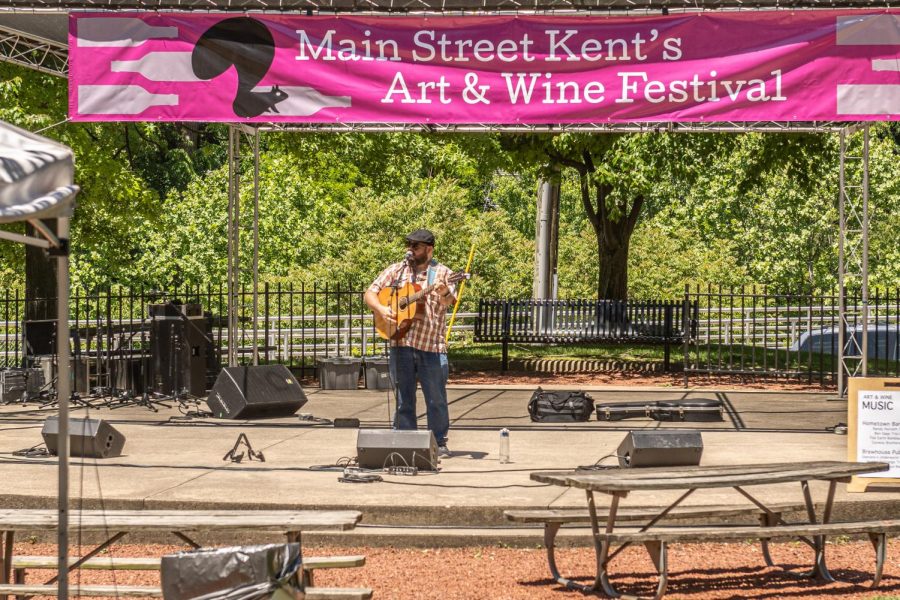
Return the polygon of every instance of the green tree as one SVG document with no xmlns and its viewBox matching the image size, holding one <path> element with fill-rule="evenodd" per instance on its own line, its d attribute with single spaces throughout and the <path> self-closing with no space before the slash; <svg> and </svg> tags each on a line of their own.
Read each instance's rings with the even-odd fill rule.
<svg viewBox="0 0 900 600">
<path fill-rule="evenodd" d="M 117 283 L 134 286 L 145 278 L 133 267 L 142 250 L 142 237 L 158 218 L 162 194 L 174 187 L 182 185 L 198 170 L 191 166 L 192 173 L 186 177 L 182 171 L 186 168 L 177 148 L 170 152 L 167 144 L 175 127 L 152 124 L 92 123 L 66 123 L 67 89 L 65 80 L 11 65 L 0 64 L 0 117 L 72 147 L 75 156 L 75 181 L 81 188 L 71 226 L 72 285 L 89 291 Z M 47 260 L 39 254 L 29 254 L 29 260 Z M 148 174 L 156 179 L 151 181 L 144 178 Z M 202 150 L 197 155 L 206 157 Z"/>
<path fill-rule="evenodd" d="M 646 134 L 603 134 L 568 133 L 559 135 L 501 136 L 503 147 L 515 155 L 519 164 L 538 168 L 544 177 L 555 177 L 556 169 L 571 170 L 577 174 L 577 187 L 584 213 L 594 232 L 597 264 L 596 294 L 598 298 L 625 299 L 628 295 L 628 260 L 631 238 L 643 213 L 656 211 L 659 207 L 675 200 L 674 192 L 685 187 L 684 181 L 696 176 L 695 163 L 690 159 L 704 154 L 713 144 L 709 136 L 687 136 L 652 133 Z M 679 185 L 673 185 L 672 181 L 683 182 Z"/>
</svg>

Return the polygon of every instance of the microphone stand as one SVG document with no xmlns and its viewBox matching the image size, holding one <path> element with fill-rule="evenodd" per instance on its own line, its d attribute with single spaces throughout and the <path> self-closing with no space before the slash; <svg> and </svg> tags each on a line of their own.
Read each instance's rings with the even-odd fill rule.
<svg viewBox="0 0 900 600">
<path fill-rule="evenodd" d="M 390 394 L 387 395 L 388 421 L 390 428 L 395 430 L 396 413 L 399 408 L 399 389 L 398 384 L 391 373 L 390 364 L 390 355 L 391 349 L 399 347 L 398 340 L 389 339 L 388 373 L 391 384 L 391 390 L 393 391 L 395 400 L 395 409 L 393 417 L 390 408 Z M 403 259 L 404 267 L 410 271 L 414 281 L 416 273 L 413 259 L 413 252 L 408 250 Z M 397 277 L 391 286 L 396 290 L 400 290 L 404 269 L 402 266 Z"/>
<path fill-rule="evenodd" d="M 147 323 L 155 321 L 155 317 L 151 316 L 142 319 L 139 327 L 133 330 L 127 339 L 129 347 L 133 346 L 133 338 L 140 331 L 142 340 L 139 358 L 143 392 L 138 392 L 134 390 L 126 390 L 122 391 L 115 387 L 113 389 L 119 391 L 115 405 L 109 407 L 113 409 L 131 406 L 140 406 L 158 413 L 158 407 L 171 408 L 171 405 L 165 402 L 170 399 L 167 395 L 149 391 L 150 386 L 149 375 L 146 371 L 146 349 L 143 342 L 145 332 L 148 328 Z M 122 356 L 122 343 L 120 342 L 118 350 L 119 357 L 125 359 L 119 361 L 126 364 L 126 377 L 133 378 L 130 362 L 131 356 L 131 347 L 126 358 Z"/>
</svg>

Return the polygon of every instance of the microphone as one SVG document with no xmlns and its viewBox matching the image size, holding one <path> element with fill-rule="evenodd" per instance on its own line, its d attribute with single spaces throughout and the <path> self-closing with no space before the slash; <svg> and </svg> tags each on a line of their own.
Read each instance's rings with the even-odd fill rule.
<svg viewBox="0 0 900 600">
<path fill-rule="evenodd" d="M 413 260 L 413 252 L 411 251 L 407 251 L 404 259 L 407 263 L 411 263 Z"/>
</svg>

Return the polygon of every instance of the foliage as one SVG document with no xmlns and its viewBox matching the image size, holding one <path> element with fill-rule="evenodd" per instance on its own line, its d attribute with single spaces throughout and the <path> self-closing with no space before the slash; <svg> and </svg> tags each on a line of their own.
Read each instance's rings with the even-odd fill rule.
<svg viewBox="0 0 900 600">
<path fill-rule="evenodd" d="M 82 187 L 77 202 L 78 207 L 71 228 L 72 254 L 72 284 L 87 289 L 105 287 L 115 282 L 130 284 L 136 280 L 132 260 L 138 251 L 136 242 L 138 229 L 153 220 L 159 196 L 120 158 L 125 150 L 120 126 L 113 124 L 61 124 L 65 119 L 67 89 L 65 80 L 0 63 L 0 107 L 0 118 L 31 130 L 43 130 L 42 135 L 54 138 L 72 148 L 76 158 L 75 180 Z"/>
<path fill-rule="evenodd" d="M 900 246 L 897 242 L 897 236 L 900 231 L 900 124 L 894 122 L 874 126 L 870 146 L 870 215 L 869 278 L 870 286 L 896 286 L 900 278 Z M 861 156 L 861 150 L 857 145 L 850 149 L 857 156 Z M 861 140 L 853 140 L 859 144 Z"/>
<path fill-rule="evenodd" d="M 484 213 L 465 208 L 465 191 L 452 180 L 437 179 L 420 182 L 419 188 L 403 196 L 379 196 L 371 191 L 365 191 L 354 197 L 340 228 L 330 230 L 330 240 L 323 257 L 305 269 L 289 272 L 287 279 L 293 281 L 341 281 L 361 288 L 368 285 L 385 266 L 401 259 L 404 253 L 403 238 L 412 228 L 423 227 L 431 229 L 437 238 L 435 257 L 455 270 L 461 270 L 466 264 L 471 245 L 475 245 L 476 253 L 471 269 L 476 276 L 468 285 L 470 292 L 477 289 L 476 296 L 521 295 L 530 293 L 530 277 L 525 277 L 520 265 L 529 263 L 533 250 L 532 242 L 511 227 L 504 213 L 497 211 Z"/>
<path fill-rule="evenodd" d="M 684 229 L 669 229 L 656 219 L 643 225 L 636 232 L 628 270 L 633 274 L 629 293 L 630 297 L 637 299 L 652 299 L 673 300 L 683 298 L 686 285 L 705 288 L 708 284 L 726 286 L 739 286 L 747 281 L 746 271 L 737 261 L 731 239 L 712 239 L 709 244 L 697 244 L 691 232 Z"/>
<path fill-rule="evenodd" d="M 810 138 L 797 139 L 782 135 L 744 134 L 729 142 L 729 152 L 720 152 L 698 169 L 692 188 L 683 190 L 683 202 L 669 204 L 657 218 L 670 232 L 690 230 L 704 246 L 713 247 L 717 240 L 729 240 L 736 260 L 747 268 L 753 281 L 763 281 L 787 288 L 823 284 L 821 268 L 835 238 L 833 203 L 835 195 L 832 176 L 835 172 L 833 147 L 823 142 L 807 144 Z"/>
<path fill-rule="evenodd" d="M 442 175 L 423 178 L 404 177 L 404 189 L 379 190 L 378 175 L 362 171 L 357 164 L 341 159 L 349 148 L 331 143 L 329 137 L 312 152 L 310 146 L 315 140 L 305 139 L 288 154 L 273 150 L 284 143 L 279 139 L 260 157 L 260 272 L 262 281 L 308 283 L 329 281 L 366 286 L 382 268 L 402 255 L 402 238 L 412 227 L 430 227 L 438 237 L 438 257 L 457 270 L 465 265 L 470 242 L 474 239 L 480 249 L 475 269 L 490 291 L 528 290 L 520 265 L 530 262 L 532 244 L 511 226 L 502 211 L 483 214 L 480 206 L 473 207 L 472 190 Z M 227 266 L 227 170 L 223 167 L 195 180 L 183 191 L 170 193 L 159 216 L 161 224 L 149 223 L 141 237 L 147 241 L 137 265 L 146 285 L 164 287 L 224 280 Z M 247 227 L 241 231 L 241 267 L 244 284 L 251 280 L 252 235 Z M 252 183 L 246 173 L 251 164 L 243 165 L 241 219 L 245 225 L 252 220 Z M 469 173 L 466 157 L 448 157 L 452 148 L 445 147 L 440 159 L 461 170 L 463 175 Z M 403 152 L 394 156 L 401 163 L 410 158 Z M 419 147 L 415 152 L 421 161 L 425 153 Z M 453 172 L 450 166 L 430 171 Z M 395 164 L 384 169 L 400 172 Z M 501 198 L 515 192 L 501 190 Z"/>
<path fill-rule="evenodd" d="M 578 175 L 578 187 L 584 211 L 596 235 L 598 266 L 597 297 L 624 298 L 627 293 L 627 257 L 629 240 L 639 217 L 645 198 L 645 181 L 641 181 L 641 170 L 625 169 L 629 154 L 627 147 L 635 138 L 630 136 L 577 134 L 522 136 L 502 136 L 503 147 L 518 157 L 523 164 L 538 167 L 543 177 L 549 181 L 558 181 L 562 169 L 573 169 Z M 630 185 L 623 184 L 627 179 Z"/>
</svg>

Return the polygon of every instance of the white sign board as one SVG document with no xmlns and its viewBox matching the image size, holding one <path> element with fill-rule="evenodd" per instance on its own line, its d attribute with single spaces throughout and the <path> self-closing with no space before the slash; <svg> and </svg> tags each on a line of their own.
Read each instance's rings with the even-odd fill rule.
<svg viewBox="0 0 900 600">
<path fill-rule="evenodd" d="M 856 460 L 860 462 L 888 462 L 891 466 L 889 471 L 869 474 L 865 477 L 876 478 L 900 478 L 900 391 L 883 390 L 859 390 L 857 402 L 857 421 Z"/>
</svg>

